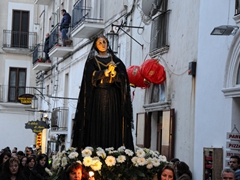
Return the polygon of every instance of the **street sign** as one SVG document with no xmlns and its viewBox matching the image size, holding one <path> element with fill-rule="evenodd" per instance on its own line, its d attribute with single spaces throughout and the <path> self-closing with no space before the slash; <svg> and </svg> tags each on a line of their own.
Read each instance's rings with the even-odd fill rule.
<svg viewBox="0 0 240 180">
<path fill-rule="evenodd" d="M 226 151 L 226 155 L 225 153 L 226 157 L 236 156 L 236 155 L 240 157 L 240 152 L 238 151 Z"/>
<path fill-rule="evenodd" d="M 240 141 L 240 134 L 238 133 L 227 133 L 227 139 L 235 141 Z"/>
<path fill-rule="evenodd" d="M 231 142 L 233 141 L 229 142 L 230 141 L 226 142 L 226 148 L 233 149 L 235 149 L 240 150 L 240 143 L 236 142 Z"/>
<path fill-rule="evenodd" d="M 35 121 L 29 121 L 26 123 L 25 124 L 25 129 L 32 129 L 33 133 L 37 133 L 35 134 L 41 133 L 43 129 L 48 129 L 50 128 L 49 123 L 48 125 L 45 121 L 41 121 L 37 120 Z"/>
<path fill-rule="evenodd" d="M 18 97 L 18 101 L 22 104 L 27 105 L 31 104 L 32 100 L 32 98 L 35 96 L 31 94 L 23 94 Z"/>
</svg>

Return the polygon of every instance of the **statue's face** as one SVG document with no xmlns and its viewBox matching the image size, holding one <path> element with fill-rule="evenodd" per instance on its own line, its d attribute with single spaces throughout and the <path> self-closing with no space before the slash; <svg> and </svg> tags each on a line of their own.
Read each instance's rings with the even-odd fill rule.
<svg viewBox="0 0 240 180">
<path fill-rule="evenodd" d="M 101 37 L 96 41 L 96 46 L 99 51 L 102 52 L 106 52 L 107 50 L 107 40 L 105 38 Z"/>
</svg>

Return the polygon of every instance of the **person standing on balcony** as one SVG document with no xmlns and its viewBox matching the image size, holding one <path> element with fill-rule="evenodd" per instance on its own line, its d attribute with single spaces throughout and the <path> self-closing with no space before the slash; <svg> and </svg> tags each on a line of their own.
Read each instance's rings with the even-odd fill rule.
<svg viewBox="0 0 240 180">
<path fill-rule="evenodd" d="M 46 36 L 44 45 L 45 59 L 46 61 L 50 60 L 48 53 L 49 53 L 49 33 L 47 33 Z"/>
<path fill-rule="evenodd" d="M 133 115 L 129 81 L 125 65 L 119 58 L 115 56 L 113 52 L 109 46 L 109 42 L 105 36 L 100 36 L 95 39 L 92 49 L 85 64 L 82 82 L 77 107 L 73 129 L 73 139 L 72 146 L 77 148 L 80 151 L 87 146 L 107 148 L 112 147 L 116 149 L 122 146 L 124 146 L 129 149 L 134 150 L 132 133 L 133 123 Z"/>
<path fill-rule="evenodd" d="M 70 27 L 71 19 L 71 15 L 70 17 L 69 12 L 68 14 L 64 8 L 63 10 L 62 8 L 61 13 L 63 17 L 61 21 L 60 28 L 61 34 L 62 32 L 61 39 L 62 37 L 63 46 L 65 46 L 71 44 L 72 41 L 70 40 L 69 39 L 67 35 L 69 27 Z"/>
</svg>

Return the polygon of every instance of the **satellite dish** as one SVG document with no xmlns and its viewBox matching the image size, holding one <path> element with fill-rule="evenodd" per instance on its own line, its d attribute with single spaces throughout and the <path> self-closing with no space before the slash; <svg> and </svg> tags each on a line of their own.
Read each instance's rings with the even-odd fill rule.
<svg viewBox="0 0 240 180">
<path fill-rule="evenodd" d="M 142 0 L 142 10 L 145 15 L 151 17 L 155 15 L 159 10 L 163 1 L 164 0 Z"/>
</svg>

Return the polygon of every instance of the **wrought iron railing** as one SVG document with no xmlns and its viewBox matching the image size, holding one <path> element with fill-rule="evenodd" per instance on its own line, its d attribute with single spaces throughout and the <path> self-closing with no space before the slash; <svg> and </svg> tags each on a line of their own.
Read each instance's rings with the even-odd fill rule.
<svg viewBox="0 0 240 180">
<path fill-rule="evenodd" d="M 52 30 L 49 37 L 49 49 L 50 49 L 54 46 L 59 43 L 59 24 L 57 24 Z"/>
<path fill-rule="evenodd" d="M 85 21 L 94 22 L 99 22 L 103 21 L 102 16 L 102 11 L 103 13 L 102 7 L 104 6 L 98 5 L 99 6 L 94 6 L 93 8 L 86 5 L 89 3 L 87 0 L 80 0 L 76 2 L 72 11 L 72 30 L 73 30 L 80 24 Z M 99 0 L 95 2 L 97 3 L 101 3 L 100 0 Z"/>
<path fill-rule="evenodd" d="M 33 57 L 32 61 L 34 65 L 38 60 L 41 56 L 42 58 L 44 53 L 43 52 L 43 45 L 42 44 L 38 44 L 34 49 L 33 53 Z"/>
<path fill-rule="evenodd" d="M 18 102 L 18 97 L 22 95 L 23 94 L 32 94 L 32 95 L 36 94 L 36 89 L 33 87 L 28 87 L 24 86 L 24 87 L 19 86 L 17 87 L 12 87 L 11 85 L 11 87 L 7 85 L 0 84 L 0 102 Z"/>
<path fill-rule="evenodd" d="M 37 36 L 36 32 L 25 32 L 17 31 L 7 30 L 3 30 L 3 48 L 24 48 L 28 49 L 32 51 L 36 45 L 37 40 Z"/>
<path fill-rule="evenodd" d="M 52 131 L 67 130 L 68 114 L 68 108 L 66 107 L 56 107 L 58 108 L 54 108 L 52 112 L 51 123 L 51 129 Z"/>
</svg>

